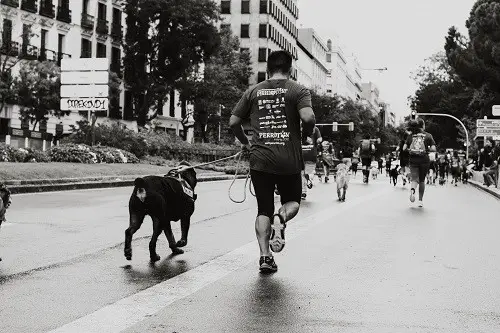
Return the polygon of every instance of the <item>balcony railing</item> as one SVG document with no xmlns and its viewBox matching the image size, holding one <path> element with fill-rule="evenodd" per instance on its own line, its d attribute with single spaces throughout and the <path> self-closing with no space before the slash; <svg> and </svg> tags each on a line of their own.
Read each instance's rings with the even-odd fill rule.
<svg viewBox="0 0 500 333">
<path fill-rule="evenodd" d="M 21 5 L 21 9 L 29 12 L 36 13 L 37 13 L 37 1 L 35 0 L 22 0 Z"/>
<path fill-rule="evenodd" d="M 98 18 L 100 19 L 97 20 L 96 31 L 97 33 L 102 34 L 108 34 L 109 32 L 109 25 L 107 20 Z"/>
<path fill-rule="evenodd" d="M 113 40 L 117 42 L 121 42 L 123 38 L 123 32 L 121 24 L 119 24 L 113 23 L 111 29 L 111 36 Z"/>
<path fill-rule="evenodd" d="M 19 54 L 19 44 L 18 42 L 10 41 L 5 41 L 1 44 L 0 49 L 0 53 L 5 55 L 14 56 L 18 56 Z"/>
<path fill-rule="evenodd" d="M 23 44 L 21 47 L 21 56 L 23 59 L 30 60 L 37 60 L 39 56 L 39 48 L 33 45 L 27 44 Z"/>
<path fill-rule="evenodd" d="M 19 8 L 19 0 L 1 0 L 1 4 L 16 8 Z"/>
<path fill-rule="evenodd" d="M 52 3 L 52 0 L 41 0 L 40 7 L 40 15 L 50 18 L 55 18 L 55 7 Z"/>
<path fill-rule="evenodd" d="M 57 11 L 57 20 L 70 24 L 72 21 L 72 20 L 71 16 L 72 12 L 69 8 L 69 6 L 67 3 L 66 5 L 60 6 L 58 6 Z"/>
<path fill-rule="evenodd" d="M 93 29 L 95 20 L 95 17 L 91 15 L 84 13 L 82 13 L 81 24 L 82 27 L 88 29 Z"/>
<path fill-rule="evenodd" d="M 61 60 L 64 59 L 70 59 L 72 56 L 69 54 L 64 53 L 62 52 L 58 52 L 57 55 L 58 58 L 57 61 L 58 66 L 61 66 Z"/>
</svg>

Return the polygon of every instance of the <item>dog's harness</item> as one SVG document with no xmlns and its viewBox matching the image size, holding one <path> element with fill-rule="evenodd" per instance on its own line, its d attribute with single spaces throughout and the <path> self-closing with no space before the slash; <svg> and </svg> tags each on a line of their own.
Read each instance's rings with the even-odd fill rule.
<svg viewBox="0 0 500 333">
<path fill-rule="evenodd" d="M 189 184 L 186 180 L 182 178 L 180 172 L 177 171 L 179 170 L 174 169 L 169 171 L 165 177 L 166 178 L 172 179 L 177 181 L 180 183 L 183 190 L 184 195 L 195 202 L 197 199 L 197 195 Z"/>
</svg>

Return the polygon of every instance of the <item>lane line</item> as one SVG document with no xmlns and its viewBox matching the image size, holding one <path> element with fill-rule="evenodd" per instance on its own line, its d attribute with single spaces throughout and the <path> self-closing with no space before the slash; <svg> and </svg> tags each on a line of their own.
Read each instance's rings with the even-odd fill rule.
<svg viewBox="0 0 500 333">
<path fill-rule="evenodd" d="M 248 265 L 253 262 L 257 262 L 258 250 L 257 241 L 253 241 L 224 255 L 166 281 L 127 297 L 67 324 L 51 331 L 53 333 L 96 333 L 105 332 L 109 333 L 120 332 L 144 320 L 177 301 L 187 297 L 215 282 Z M 287 241 L 292 240 L 311 229 L 330 220 L 334 217 L 361 204 L 366 201 L 378 197 L 391 190 L 391 188 L 386 188 L 361 197 L 351 199 L 346 202 L 321 211 L 306 218 L 290 223 L 287 229 Z"/>
</svg>

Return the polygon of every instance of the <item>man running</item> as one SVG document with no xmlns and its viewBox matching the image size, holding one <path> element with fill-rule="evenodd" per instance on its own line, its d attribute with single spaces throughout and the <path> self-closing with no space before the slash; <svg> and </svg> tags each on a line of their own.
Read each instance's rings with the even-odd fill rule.
<svg viewBox="0 0 500 333">
<path fill-rule="evenodd" d="M 425 189 L 425 182 L 429 167 L 430 162 L 429 157 L 429 152 L 436 152 L 436 146 L 432 135 L 426 132 L 425 131 L 425 124 L 422 118 L 410 121 L 410 131 L 412 134 L 408 137 L 403 149 L 404 151 L 409 150 L 409 158 L 411 177 L 410 202 L 415 202 L 415 194 L 417 186 L 419 187 L 419 207 L 423 207 L 423 200 Z"/>
<path fill-rule="evenodd" d="M 322 141 L 321 131 L 315 126 L 312 136 L 308 137 L 304 137 L 304 141 L 303 144 L 311 147 L 311 151 L 309 153 L 309 160 L 304 159 L 304 168 L 302 174 L 302 199 L 305 199 L 307 196 L 307 188 L 311 189 L 313 185 L 311 179 L 311 175 L 314 176 L 316 166 L 317 156 L 318 155 L 317 150 Z"/>
<path fill-rule="evenodd" d="M 330 169 L 333 165 L 333 145 L 327 140 L 323 140 L 320 146 L 320 154 L 322 162 L 325 177 L 324 180 L 326 184 L 329 181 Z"/>
<path fill-rule="evenodd" d="M 358 154 L 361 158 L 362 165 L 363 179 L 364 183 L 368 184 L 373 153 L 375 152 L 375 148 L 371 141 L 369 134 L 366 134 L 361 142 L 360 148 L 358 150 Z"/>
<path fill-rule="evenodd" d="M 230 125 L 236 138 L 242 143 L 244 150 L 250 150 L 250 171 L 258 206 L 258 212 L 255 224 L 256 235 L 260 250 L 260 271 L 264 273 L 276 272 L 278 268 L 271 252 L 280 252 L 285 244 L 285 231 L 286 223 L 298 214 L 302 190 L 302 170 L 303 166 L 301 124 L 305 136 L 311 136 L 315 125 L 315 118 L 311 102 L 311 95 L 308 89 L 289 79 L 292 67 L 292 57 L 287 51 L 275 51 L 269 55 L 267 65 L 268 79 L 248 89 L 233 110 L 230 120 Z M 251 146 L 243 130 L 242 123 L 249 118 L 253 133 Z M 275 215 L 274 192 L 276 186 L 281 196 L 281 206 Z"/>
<path fill-rule="evenodd" d="M 401 140 L 399 148 L 400 169 L 400 171 L 402 178 L 403 182 L 403 186 L 406 186 L 408 179 L 407 179 L 410 172 L 409 171 L 409 153 L 408 151 L 404 149 L 404 147 L 406 140 Z"/>
<path fill-rule="evenodd" d="M 354 179 L 356 177 L 358 168 L 359 160 L 359 156 L 357 152 L 355 152 L 353 153 L 351 169 L 354 175 Z"/>
</svg>

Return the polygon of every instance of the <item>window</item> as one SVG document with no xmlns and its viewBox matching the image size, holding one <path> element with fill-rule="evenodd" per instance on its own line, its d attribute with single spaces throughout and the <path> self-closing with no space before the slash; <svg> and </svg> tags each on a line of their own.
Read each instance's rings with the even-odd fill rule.
<svg viewBox="0 0 500 333">
<path fill-rule="evenodd" d="M 248 48 L 240 48 L 240 53 L 243 53 L 250 52 L 250 49 Z"/>
<path fill-rule="evenodd" d="M 265 24 L 260 24 L 259 27 L 259 38 L 265 38 L 269 37 L 267 35 L 267 25 Z"/>
<path fill-rule="evenodd" d="M 12 21 L 8 19 L 4 19 L 3 21 L 2 40 L 2 47 L 7 48 L 9 48 L 12 40 Z"/>
<path fill-rule="evenodd" d="M 91 58 L 92 56 L 92 44 L 90 40 L 82 38 L 81 45 L 81 58 Z"/>
<path fill-rule="evenodd" d="M 22 39 L 22 50 L 23 54 L 25 54 L 27 53 L 30 40 L 31 30 L 31 25 L 23 24 Z"/>
<path fill-rule="evenodd" d="M 221 24 L 221 31 L 224 30 L 230 29 L 230 24 Z"/>
<path fill-rule="evenodd" d="M 267 14 L 268 12 L 268 1 L 266 0 L 261 0 L 260 3 L 260 14 Z"/>
<path fill-rule="evenodd" d="M 111 59 L 111 71 L 112 71 L 118 74 L 119 77 L 121 77 L 121 52 L 120 48 L 114 47 L 112 48 Z"/>
<path fill-rule="evenodd" d="M 107 58 L 106 45 L 102 43 L 97 43 L 96 56 L 98 58 Z"/>
<path fill-rule="evenodd" d="M 250 1 L 248 0 L 242 0 L 241 5 L 241 13 L 244 14 L 250 14 Z"/>
<path fill-rule="evenodd" d="M 259 62 L 265 62 L 267 61 L 266 52 L 267 54 L 267 49 L 265 48 L 259 48 L 258 59 Z"/>
<path fill-rule="evenodd" d="M 113 17 L 113 21 L 112 23 L 113 25 L 117 25 L 121 26 L 122 16 L 122 12 L 121 10 L 117 8 L 113 8 L 113 14 L 112 12 Z"/>
<path fill-rule="evenodd" d="M 106 5 L 100 2 L 98 4 L 98 19 L 101 20 L 106 20 L 107 16 L 107 10 Z"/>
<path fill-rule="evenodd" d="M 170 92 L 169 101 L 170 102 L 169 115 L 171 117 L 175 117 L 175 90 L 171 90 Z"/>
<path fill-rule="evenodd" d="M 231 1 L 221 1 L 221 14 L 231 14 Z"/>
<path fill-rule="evenodd" d="M 258 83 L 262 82 L 266 80 L 266 73 L 264 72 L 258 72 Z"/>
<path fill-rule="evenodd" d="M 243 38 L 247 38 L 251 37 L 249 35 L 249 24 L 242 24 L 241 27 L 241 32 L 240 37 Z"/>
</svg>

